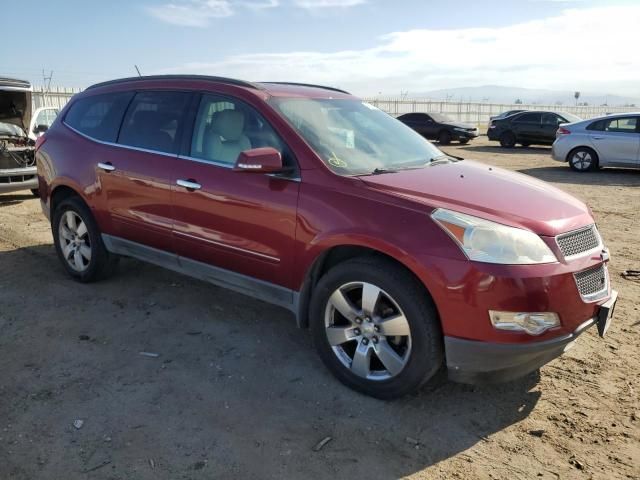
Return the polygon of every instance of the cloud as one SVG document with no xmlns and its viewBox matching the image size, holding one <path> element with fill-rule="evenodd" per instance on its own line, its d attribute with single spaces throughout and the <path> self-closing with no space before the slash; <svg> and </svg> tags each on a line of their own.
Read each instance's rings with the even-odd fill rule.
<svg viewBox="0 0 640 480">
<path fill-rule="evenodd" d="M 146 8 L 148 13 L 159 20 L 175 25 L 193 27 L 205 27 L 209 25 L 212 19 L 228 17 L 235 14 L 237 8 L 245 8 L 256 11 L 274 8 L 283 6 L 279 0 L 175 0 L 175 2 L 152 6 Z M 309 10 L 333 8 L 344 8 L 364 4 L 368 0 L 289 0 L 288 5 L 295 7 Z"/>
<path fill-rule="evenodd" d="M 174 72 L 224 75 L 252 80 L 283 80 L 330 84 L 350 89 L 361 94 L 384 92 L 397 94 L 400 90 L 422 92 L 433 89 L 472 85 L 492 84 L 526 86 L 533 88 L 557 88 L 586 91 L 591 88 L 620 89 L 639 97 L 640 57 L 634 53 L 637 42 L 637 27 L 640 23 L 640 5 L 633 6 L 569 9 L 556 16 L 498 28 L 475 28 L 439 30 L 420 29 L 390 33 L 379 38 L 370 48 L 335 52 L 295 51 L 276 53 L 252 53 L 227 57 L 213 62 L 204 60 L 166 68 L 165 73 Z"/>
<path fill-rule="evenodd" d="M 328 8 L 344 8 L 359 5 L 366 3 L 366 0 L 293 0 L 293 4 L 298 7 L 307 9 Z"/>
<path fill-rule="evenodd" d="M 212 18 L 230 17 L 234 13 L 228 0 L 184 0 L 177 3 L 168 3 L 153 7 L 148 7 L 147 10 L 151 15 L 165 22 L 182 26 L 203 27 L 207 26 Z"/>
</svg>

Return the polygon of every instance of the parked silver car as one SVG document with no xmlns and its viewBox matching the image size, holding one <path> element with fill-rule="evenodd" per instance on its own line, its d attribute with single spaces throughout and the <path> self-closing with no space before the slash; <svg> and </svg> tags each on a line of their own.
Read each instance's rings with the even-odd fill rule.
<svg viewBox="0 0 640 480">
<path fill-rule="evenodd" d="M 633 168 L 640 168 L 640 112 L 615 114 L 574 123 L 564 124 L 558 128 L 555 141 L 552 148 L 552 156 L 554 160 L 568 162 L 571 168 L 577 171 L 583 172 L 607 166 Z"/>
</svg>

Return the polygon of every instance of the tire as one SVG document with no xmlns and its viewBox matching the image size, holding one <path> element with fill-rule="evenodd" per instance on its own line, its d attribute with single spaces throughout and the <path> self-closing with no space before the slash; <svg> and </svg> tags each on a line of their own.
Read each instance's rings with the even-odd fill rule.
<svg viewBox="0 0 640 480">
<path fill-rule="evenodd" d="M 468 144 L 470 140 L 467 138 L 463 138 L 459 140 L 459 143 L 464 145 Z"/>
<path fill-rule="evenodd" d="M 438 140 L 439 144 L 446 145 L 450 144 L 451 140 L 452 140 L 452 136 L 450 132 L 446 130 L 444 130 L 440 132 L 438 136 Z"/>
<path fill-rule="evenodd" d="M 95 281 L 108 277 L 114 270 L 119 258 L 106 250 L 98 227 L 89 208 L 79 197 L 71 197 L 64 200 L 57 206 L 53 215 L 51 224 L 55 248 L 58 256 L 65 269 L 75 280 L 86 283 Z"/>
<path fill-rule="evenodd" d="M 504 132 L 500 137 L 500 145 L 505 148 L 513 148 L 516 144 L 516 136 L 512 133 L 514 132 L 507 131 L 509 132 Z"/>
<path fill-rule="evenodd" d="M 594 171 L 599 168 L 599 159 L 596 152 L 590 148 L 586 147 L 579 147 L 574 149 L 568 154 L 567 159 L 569 165 L 574 171 L 581 172 Z"/>
<path fill-rule="evenodd" d="M 529 143 L 521 143 L 522 147 L 526 148 L 530 147 L 531 144 Z"/>
<path fill-rule="evenodd" d="M 40 189 L 32 189 L 30 190 L 33 196 L 36 197 L 40 197 L 39 190 Z"/>
<path fill-rule="evenodd" d="M 440 324 L 434 304 L 425 290 L 410 273 L 391 261 L 372 257 L 359 257 L 337 265 L 322 277 L 312 293 L 309 316 L 313 343 L 325 365 L 344 384 L 357 391 L 379 399 L 394 399 L 414 391 L 433 377 L 443 364 L 443 342 Z M 364 302 L 374 306 L 361 309 L 363 297 L 378 300 Z M 392 317 L 394 324 L 388 323 Z"/>
</svg>

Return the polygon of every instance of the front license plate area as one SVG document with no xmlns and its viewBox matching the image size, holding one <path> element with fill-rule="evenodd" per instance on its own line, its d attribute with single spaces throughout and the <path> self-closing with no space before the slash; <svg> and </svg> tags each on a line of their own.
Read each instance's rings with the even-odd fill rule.
<svg viewBox="0 0 640 480">
<path fill-rule="evenodd" d="M 618 294 L 614 289 L 610 299 L 599 307 L 597 318 L 597 322 L 598 332 L 601 337 L 604 337 L 610 325 L 614 312 Z"/>
</svg>

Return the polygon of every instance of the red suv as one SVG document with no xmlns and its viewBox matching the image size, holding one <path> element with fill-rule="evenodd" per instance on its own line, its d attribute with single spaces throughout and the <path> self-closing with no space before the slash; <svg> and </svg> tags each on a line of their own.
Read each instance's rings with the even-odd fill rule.
<svg viewBox="0 0 640 480">
<path fill-rule="evenodd" d="M 95 85 L 73 98 L 37 145 L 39 187 L 44 213 L 50 218 L 55 246 L 64 268 L 78 281 L 91 282 L 111 273 L 120 255 L 134 257 L 291 309 L 301 327 L 309 327 L 318 352 L 329 369 L 346 385 L 378 398 L 393 398 L 417 389 L 446 364 L 450 379 L 471 383 L 506 381 L 533 371 L 568 349 L 583 331 L 596 323 L 602 336 L 608 327 L 616 298 L 607 274 L 608 255 L 587 206 L 562 191 L 529 177 L 444 154 L 411 129 L 371 105 L 335 88 L 287 83 L 252 83 L 216 77 L 162 76 L 117 80 Z"/>
</svg>

